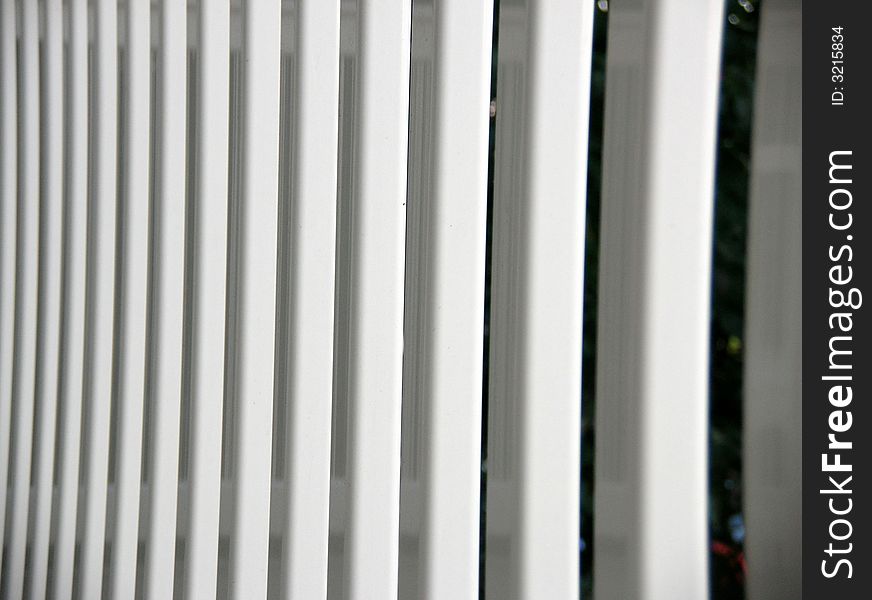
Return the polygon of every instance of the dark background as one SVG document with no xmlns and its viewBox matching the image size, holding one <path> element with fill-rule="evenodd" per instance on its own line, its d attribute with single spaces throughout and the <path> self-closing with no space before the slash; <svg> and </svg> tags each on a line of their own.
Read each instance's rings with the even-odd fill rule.
<svg viewBox="0 0 872 600">
<path fill-rule="evenodd" d="M 869 598 L 871 554 L 868 539 L 870 524 L 869 448 L 863 443 L 868 437 L 870 415 L 868 368 L 872 364 L 869 301 L 871 292 L 869 266 L 872 213 L 869 202 L 872 191 L 868 177 L 870 165 L 870 121 L 867 113 L 872 103 L 872 90 L 869 79 L 872 42 L 868 28 L 872 22 L 872 7 L 867 0 L 831 0 L 814 12 L 806 11 L 803 20 L 803 366 L 803 590 L 807 598 L 836 598 L 843 600 Z M 831 383 L 819 380 L 827 371 L 830 335 L 839 335 L 829 329 L 827 319 L 831 311 L 827 296 L 830 285 L 828 247 L 842 245 L 847 234 L 853 234 L 853 282 L 842 288 L 857 287 L 865 293 L 863 307 L 854 311 L 851 350 L 853 400 L 848 409 L 853 413 L 853 427 L 838 438 L 853 441 L 854 450 L 845 453 L 844 462 L 853 464 L 853 510 L 846 516 L 853 524 L 853 536 L 844 542 L 833 542 L 837 548 L 853 542 L 853 579 L 825 579 L 821 573 L 821 562 L 831 539 L 827 528 L 834 518 L 827 506 L 828 497 L 819 494 L 819 490 L 830 486 L 827 475 L 821 473 L 821 454 L 826 451 L 830 405 L 826 397 Z M 852 217 L 852 231 L 836 232 L 828 224 L 830 186 L 828 175 L 830 151 L 853 150 Z M 831 80 L 831 39 L 833 26 L 844 26 L 845 106 L 838 108 L 830 106 Z"/>
</svg>

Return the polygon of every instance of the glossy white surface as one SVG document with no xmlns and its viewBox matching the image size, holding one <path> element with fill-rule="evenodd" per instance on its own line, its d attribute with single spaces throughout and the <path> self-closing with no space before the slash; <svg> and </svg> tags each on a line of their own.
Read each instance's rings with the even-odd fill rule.
<svg viewBox="0 0 872 600">
<path fill-rule="evenodd" d="M 744 478 L 744 501 L 748 566 L 747 592 L 749 600 L 784 600 L 802 597 L 802 350 L 802 24 L 799 0 L 770 1 L 762 8 L 758 48 L 750 191 L 745 333 Z"/>
<path fill-rule="evenodd" d="M 58 600 L 67 600 L 72 597 L 76 546 L 76 517 L 80 504 L 80 444 L 82 436 L 82 409 L 86 339 L 85 335 L 87 279 L 88 199 L 89 122 L 88 107 L 88 13 L 86 0 L 71 0 L 66 8 L 69 21 L 67 50 L 69 54 L 65 76 L 65 92 L 67 101 L 64 218 L 64 282 L 61 378 L 62 384 L 59 393 L 61 423 L 58 433 L 58 473 L 56 513 L 57 522 L 53 542 L 55 547 L 52 584 L 49 590 Z"/>
<path fill-rule="evenodd" d="M 49 555 L 58 399 L 61 324 L 63 191 L 63 127 L 63 8 L 60 0 L 47 0 L 41 4 L 43 27 L 42 68 L 42 94 L 45 99 L 40 116 L 43 145 L 40 170 L 40 227 L 37 358 L 35 379 L 36 411 L 31 499 L 30 543 L 31 548 L 29 595 L 34 598 L 44 598 L 46 594 Z"/>
<path fill-rule="evenodd" d="M 119 339 L 115 362 L 118 375 L 116 412 L 112 420 L 117 428 L 114 481 L 116 485 L 115 522 L 109 571 L 109 588 L 112 598 L 133 600 L 135 594 L 140 517 L 140 490 L 143 437 L 143 415 L 146 387 L 148 264 L 151 146 L 150 142 L 151 24 L 150 3 L 146 0 L 131 0 L 118 8 L 124 23 L 125 43 L 124 64 L 118 66 L 125 75 L 122 96 L 123 123 L 121 134 L 123 169 L 124 176 L 121 182 L 122 239 L 120 288 Z"/>
<path fill-rule="evenodd" d="M 580 452 L 582 303 L 589 84 L 594 3 L 573 1 L 529 2 L 503 7 L 500 14 L 495 173 L 493 217 L 493 266 L 489 388 L 486 589 L 487 599 L 577 598 L 579 571 Z"/>
<path fill-rule="evenodd" d="M 413 9 L 410 120 L 409 181 L 407 212 L 402 452 L 401 456 L 400 549 L 399 598 L 478 598 L 482 378 L 489 101 L 493 3 L 450 0 L 432 4 L 416 3 Z"/>
<path fill-rule="evenodd" d="M 63 599 L 81 598 L 190 598 L 473 599 L 479 594 L 481 468 L 487 469 L 485 595 L 491 600 L 578 598 L 582 295 L 592 0 L 503 0 L 499 31 L 486 464 L 481 464 L 492 1 L 402 0 L 13 1 L 2 0 L 0 202 L 0 478 L 6 542 L 4 590 L 14 599 L 25 589 Z M 595 563 L 597 597 L 693 600 L 707 596 L 707 376 L 713 153 L 722 7 L 719 0 L 630 0 L 611 3 L 601 261 Z M 779 354 L 766 323 L 794 329 L 800 310 L 759 282 L 780 280 L 779 295 L 798 289 L 796 265 L 785 266 L 762 227 L 778 222 L 789 248 L 798 243 L 798 206 L 759 199 L 788 196 L 798 168 L 796 139 L 770 128 L 771 113 L 798 115 L 796 12 L 772 0 L 763 21 L 752 199 L 748 351 L 747 377 L 749 553 L 777 556 L 791 540 L 798 479 L 768 488 L 762 461 L 774 423 L 758 413 L 765 395 L 781 420 L 795 398 L 797 346 Z M 793 597 L 778 578 L 795 577 L 798 559 L 786 550 L 782 561 L 751 562 L 751 597 Z M 779 436 L 795 436 L 799 422 L 785 420 Z M 783 520 L 766 509 L 774 501 L 786 507 Z M 54 498 L 51 477 L 55 443 L 58 462 Z"/>
<path fill-rule="evenodd" d="M 187 60 L 187 5 L 182 2 L 163 0 L 158 9 L 158 40 L 157 93 L 159 108 L 155 113 L 156 142 L 159 146 L 152 204 L 151 273 L 150 337 L 147 358 L 149 381 L 148 397 L 151 425 L 149 449 L 149 514 L 145 552 L 144 597 L 149 600 L 161 600 L 172 596 L 175 554 L 171 549 L 175 547 L 178 485 L 180 417 L 182 386 L 182 355 L 184 280 L 186 142 Z"/>
<path fill-rule="evenodd" d="M 642 3 L 610 3 L 603 169 L 597 374 L 594 592 L 597 597 L 658 600 L 702 599 L 708 595 L 708 379 L 714 163 L 723 3 L 719 1 L 648 0 Z"/>
<path fill-rule="evenodd" d="M 276 305 L 277 218 L 278 204 L 278 154 L 281 8 L 279 0 L 252 0 L 243 6 L 243 58 L 241 158 L 241 192 L 236 225 L 239 229 L 236 332 L 237 338 L 235 373 L 236 430 L 234 498 L 235 518 L 232 532 L 230 590 L 233 600 L 266 598 L 267 583 L 271 473 L 271 455 Z"/>
<path fill-rule="evenodd" d="M 411 32 L 411 0 L 361 0 L 357 8 L 359 67 L 357 75 L 358 113 L 353 165 L 355 184 L 351 197 L 351 279 L 348 310 L 348 504 L 343 585 L 344 598 L 391 598 L 397 594 L 399 508 L 400 430 L 402 375 L 403 280 L 406 202 L 409 75 Z"/>
<path fill-rule="evenodd" d="M 9 599 L 20 599 L 23 593 L 25 573 L 25 555 L 27 543 L 33 446 L 36 368 L 40 206 L 40 147 L 41 139 L 39 103 L 31 100 L 40 97 L 39 44 L 39 16 L 37 2 L 20 3 L 19 80 L 18 92 L 19 162 L 16 269 L 15 286 L 15 323 L 12 383 L 12 412 L 14 437 L 10 448 L 11 482 L 7 511 L 9 518 L 4 565 L 6 576 L 3 586 Z"/>
<path fill-rule="evenodd" d="M 15 287 L 17 247 L 17 191 L 18 187 L 17 120 L 16 0 L 3 0 L 0 6 L 0 97 L 0 146 L 3 150 L 0 156 L 0 230 L 0 482 L 8 481 L 12 406 L 12 380 L 14 353 L 15 303 Z M 5 521 L 8 485 L 0 485 L 0 541 L 5 540 Z M 0 561 L 3 553 L 0 549 Z"/>
<path fill-rule="evenodd" d="M 279 279 L 287 283 L 287 305 L 279 308 L 287 322 L 286 346 L 277 355 L 286 361 L 277 368 L 284 371 L 284 387 L 276 391 L 287 400 L 287 420 L 279 425 L 286 428 L 287 500 L 284 505 L 287 519 L 282 544 L 282 598 L 326 598 L 327 588 L 331 428 L 333 365 L 338 127 L 340 2 L 336 0 L 299 0 L 295 3 L 293 69 L 285 72 L 289 80 L 294 74 L 293 95 L 285 107 L 287 119 L 296 118 L 288 145 L 293 147 L 288 194 L 283 199 L 286 218 L 280 223 L 286 235 L 287 272 L 280 272 Z"/>
<path fill-rule="evenodd" d="M 113 0 L 98 0 L 93 6 L 93 44 L 92 73 L 93 104 L 89 104 L 88 120 L 91 127 L 93 178 L 89 181 L 88 216 L 88 248 L 86 310 L 86 343 L 84 384 L 85 420 L 83 424 L 84 444 L 83 466 L 87 482 L 84 498 L 83 528 L 78 567 L 79 594 L 84 598 L 100 598 L 102 587 L 106 520 L 112 381 L 114 317 L 114 291 L 117 189 L 117 125 L 118 35 L 117 2 Z"/>
<path fill-rule="evenodd" d="M 199 46 L 198 77 L 188 83 L 197 100 L 195 173 L 196 181 L 194 204 L 193 313 L 191 317 L 192 341 L 190 375 L 190 441 L 188 479 L 190 489 L 189 504 L 178 506 L 182 515 L 189 508 L 188 529 L 177 532 L 186 539 L 184 591 L 188 599 L 216 598 L 218 559 L 224 383 L 227 233 L 228 227 L 228 193 L 230 62 L 230 5 L 222 0 L 200 0 L 196 23 Z"/>
</svg>

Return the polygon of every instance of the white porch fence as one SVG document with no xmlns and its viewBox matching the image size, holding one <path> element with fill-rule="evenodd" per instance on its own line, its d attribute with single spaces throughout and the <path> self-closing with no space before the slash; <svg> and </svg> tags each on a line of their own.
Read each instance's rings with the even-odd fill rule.
<svg viewBox="0 0 872 600">
<path fill-rule="evenodd" d="M 580 422 L 585 198 L 593 0 L 501 0 L 497 59 L 492 66 L 493 0 L 0 0 L 0 526 L 3 598 L 64 599 L 473 599 L 482 576 L 487 600 L 573 600 L 579 597 Z M 596 599 L 699 600 L 708 595 L 708 361 L 714 166 L 723 7 L 722 0 L 612 0 L 609 6 L 599 310 L 594 582 Z M 799 599 L 800 569 L 801 71 L 800 0 L 765 0 L 759 49 L 752 171 L 746 354 L 745 491 L 750 600 Z M 492 246 L 486 251 L 491 68 L 497 70 Z M 491 260 L 488 414 L 482 414 L 486 260 Z M 487 521 L 480 524 L 482 423 L 487 422 Z"/>
</svg>

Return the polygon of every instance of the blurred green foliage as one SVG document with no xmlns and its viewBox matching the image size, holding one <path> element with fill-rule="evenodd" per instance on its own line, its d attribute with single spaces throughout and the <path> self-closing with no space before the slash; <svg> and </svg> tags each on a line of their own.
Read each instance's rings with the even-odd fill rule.
<svg viewBox="0 0 872 600">
<path fill-rule="evenodd" d="M 730 600 L 744 598 L 744 572 L 737 572 L 736 555 L 743 556 L 744 528 L 742 524 L 742 386 L 746 249 L 751 129 L 759 11 L 761 2 L 746 0 L 727 0 L 720 102 L 715 220 L 715 232 L 711 337 L 711 429 L 710 508 L 711 537 L 714 542 L 727 545 L 733 555 L 715 553 L 712 558 L 712 596 L 714 600 Z"/>
</svg>

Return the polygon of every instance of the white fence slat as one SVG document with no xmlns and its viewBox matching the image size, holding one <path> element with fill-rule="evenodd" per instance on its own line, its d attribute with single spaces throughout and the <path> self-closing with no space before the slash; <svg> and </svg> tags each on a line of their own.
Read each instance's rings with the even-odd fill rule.
<svg viewBox="0 0 872 600">
<path fill-rule="evenodd" d="M 13 371 L 13 445 L 10 451 L 12 472 L 10 504 L 7 508 L 10 518 L 9 540 L 6 546 L 6 580 L 3 584 L 7 598 L 22 598 L 24 582 L 30 495 L 33 424 L 35 393 L 36 367 L 39 242 L 40 178 L 39 162 L 40 154 L 40 140 L 39 103 L 35 101 L 40 92 L 38 6 L 36 2 L 26 2 L 21 5 L 20 69 L 18 106 L 19 114 L 20 177 L 18 195 L 17 266 L 15 285 L 16 296 Z"/>
<path fill-rule="evenodd" d="M 93 68 L 94 104 L 88 108 L 94 146 L 92 153 L 93 163 L 89 205 L 87 318 L 88 336 L 85 363 L 85 383 L 88 421 L 85 425 L 85 469 L 87 473 L 81 555 L 78 569 L 81 598 L 99 598 L 102 592 L 109 459 L 113 356 L 115 240 L 117 191 L 117 71 L 118 39 L 117 2 L 113 0 L 98 0 L 93 6 L 94 41 Z"/>
<path fill-rule="evenodd" d="M 230 8 L 227 0 L 202 0 L 199 7 L 199 77 L 197 82 L 198 113 L 196 171 L 194 279 L 192 326 L 191 441 L 189 477 L 190 493 L 189 525 L 185 558 L 185 586 L 187 598 L 215 598 L 218 557 L 222 426 L 224 386 L 225 315 L 228 195 Z"/>
<path fill-rule="evenodd" d="M 170 598 L 179 587 L 186 596 L 265 600 L 267 595 L 327 597 L 360 598 L 473 598 L 478 595 L 481 468 L 487 469 L 485 587 L 489 599 L 578 598 L 582 319 L 587 145 L 593 0 L 506 2 L 500 8 L 486 464 L 480 465 L 490 80 L 494 0 L 423 2 L 408 0 L 200 0 L 190 20 L 188 3 L 174 0 L 0 0 L 0 528 L 3 597 L 115 598 Z M 721 0 L 638 0 L 611 3 L 609 17 L 598 328 L 595 590 L 597 596 L 652 600 L 694 599 L 708 596 L 708 380 L 714 168 L 723 8 Z M 745 473 L 750 599 L 795 597 L 801 568 L 799 462 L 772 477 L 773 456 L 798 454 L 800 436 L 801 209 L 801 24 L 799 0 L 771 0 L 761 18 L 750 196 L 745 383 Z M 189 434 L 188 481 L 179 481 L 182 434 Z M 190 375 L 190 420 L 182 422 L 186 376 Z M 148 488 L 141 490 L 141 464 L 149 465 Z M 151 432 L 143 445 L 145 408 Z"/>
<path fill-rule="evenodd" d="M 802 516 L 802 217 L 802 16 L 799 0 L 766 3 L 760 17 L 750 190 L 745 332 L 744 497 L 748 566 L 747 593 L 750 600 L 784 600 L 802 596 L 802 529 L 797 526 Z"/>
<path fill-rule="evenodd" d="M 400 445 L 404 253 L 411 17 L 411 0 L 363 0 L 359 5 L 359 124 L 355 162 L 356 188 L 353 193 L 353 216 L 351 252 L 354 261 L 350 303 L 348 473 L 349 484 L 348 525 L 345 547 L 344 598 L 390 598 L 397 594 Z"/>
<path fill-rule="evenodd" d="M 486 592 L 488 598 L 578 598 L 578 541 L 580 497 L 580 397 L 586 166 L 593 2 L 564 1 L 531 3 L 525 8 L 501 7 L 497 105 L 497 147 L 493 213 L 493 259 L 488 454 Z"/>
<path fill-rule="evenodd" d="M 115 479 L 115 523 L 112 540 L 109 588 L 111 598 L 132 600 L 135 596 L 140 507 L 143 419 L 143 404 L 145 396 L 147 305 L 148 291 L 148 258 L 150 167 L 151 14 L 149 0 L 130 0 L 122 7 L 126 30 L 126 39 L 123 70 L 125 74 L 123 140 L 122 225 L 120 312 L 117 361 L 119 414 L 112 418 L 118 428 Z"/>
<path fill-rule="evenodd" d="M 43 5 L 43 15 L 45 26 L 43 48 L 43 108 L 42 121 L 44 147 L 41 174 L 41 212 L 37 366 L 37 430 L 34 440 L 34 460 L 36 467 L 34 475 L 35 514 L 32 520 L 32 540 L 29 593 L 34 598 L 45 598 L 47 583 L 52 505 L 59 376 L 62 278 L 63 166 L 64 123 L 63 118 L 63 10 L 61 0 L 46 0 Z"/>
<path fill-rule="evenodd" d="M 330 476 L 330 462 L 335 274 L 340 1 L 304 0 L 297 3 L 297 89 L 294 188 L 291 198 L 290 294 L 287 377 L 290 381 L 288 388 L 288 503 L 288 516 L 284 554 L 284 593 L 287 598 L 326 598 Z"/>
<path fill-rule="evenodd" d="M 650 0 L 643 4 L 617 3 L 610 4 L 601 236 L 597 391 L 594 584 L 597 597 L 644 598 L 650 600 L 704 598 L 709 593 L 708 551 L 708 380 L 714 163 L 723 9 L 722 1 Z"/>
<path fill-rule="evenodd" d="M 0 482 L 4 482 L 0 487 L 0 545 L 5 541 L 5 520 L 7 501 L 7 484 L 9 467 L 12 395 L 13 347 L 15 320 L 15 285 L 16 271 L 18 162 L 17 149 L 17 61 L 16 0 L 3 0 L 0 6 L 0 149 L 0 219 Z M 0 548 L 0 562 L 4 551 Z"/>
<path fill-rule="evenodd" d="M 416 5 L 413 12 L 413 44 L 420 49 L 419 38 L 427 45 L 422 50 L 413 49 L 413 89 L 417 90 L 410 106 L 417 148 L 410 150 L 407 231 L 403 406 L 403 449 L 414 448 L 413 455 L 404 454 L 401 506 L 401 539 L 415 539 L 417 543 L 400 543 L 401 553 L 414 553 L 400 559 L 400 598 L 478 598 L 481 451 L 481 396 L 482 392 L 490 73 L 492 49 L 493 2 L 448 1 L 431 6 Z M 420 469 L 408 470 L 405 461 L 420 465 Z"/>
<path fill-rule="evenodd" d="M 155 229 L 151 237 L 155 262 L 152 274 L 153 294 L 150 367 L 153 387 L 149 399 L 153 412 L 153 435 L 151 439 L 150 508 L 146 563 L 145 598 L 156 600 L 172 597 L 174 579 L 178 488 L 179 446 L 182 382 L 182 352 L 185 244 L 186 180 L 187 6 L 184 2 L 164 0 L 160 6 L 158 89 L 161 110 L 156 114 L 157 141 L 159 145 L 157 174 L 153 207 Z"/>
<path fill-rule="evenodd" d="M 72 596 L 76 539 L 76 523 L 79 504 L 79 480 L 84 372 L 85 366 L 86 274 L 88 228 L 88 159 L 89 151 L 88 128 L 88 21 L 87 0 L 71 0 L 68 5 L 69 28 L 67 69 L 65 75 L 66 121 L 64 227 L 64 280 L 61 386 L 59 395 L 62 426 L 58 433 L 58 499 L 56 505 L 56 531 L 51 594 L 58 600 L 69 600 Z"/>
<path fill-rule="evenodd" d="M 237 600 L 266 598 L 271 476 L 271 445 L 274 369 L 277 243 L 279 107 L 281 8 L 279 0 L 252 0 L 244 6 L 243 43 L 244 64 L 243 73 L 242 189 L 239 210 L 240 226 L 238 293 L 237 403 L 237 445 L 235 491 L 235 518 L 232 542 L 232 597 Z"/>
</svg>

